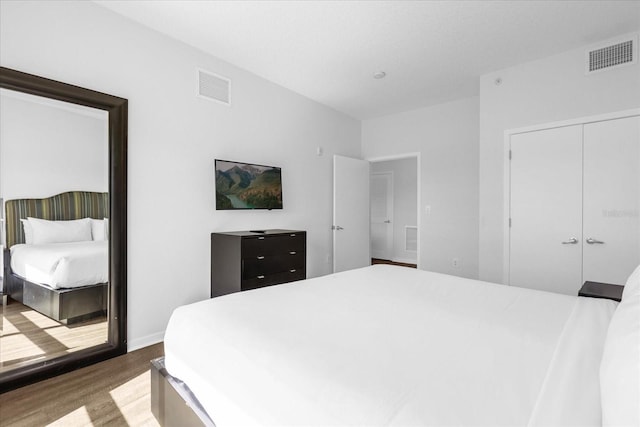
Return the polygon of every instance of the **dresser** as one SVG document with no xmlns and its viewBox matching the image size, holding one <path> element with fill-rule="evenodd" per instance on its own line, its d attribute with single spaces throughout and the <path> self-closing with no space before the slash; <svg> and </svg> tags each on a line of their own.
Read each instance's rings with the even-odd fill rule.
<svg viewBox="0 0 640 427">
<path fill-rule="evenodd" d="M 222 232 L 211 234 L 211 298 L 235 292 L 242 291 L 299 280 L 306 278 L 306 231 L 290 230 L 274 229 L 270 230 Z"/>
</svg>

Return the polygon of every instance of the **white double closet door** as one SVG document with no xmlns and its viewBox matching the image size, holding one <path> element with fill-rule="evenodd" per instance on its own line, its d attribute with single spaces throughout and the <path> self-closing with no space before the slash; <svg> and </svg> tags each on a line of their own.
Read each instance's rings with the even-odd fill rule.
<svg viewBox="0 0 640 427">
<path fill-rule="evenodd" d="M 622 284 L 640 261 L 640 116 L 624 118 L 511 135 L 510 186 L 509 268 L 509 284 L 567 294 L 576 295 L 583 282 L 588 281 Z"/>
</svg>

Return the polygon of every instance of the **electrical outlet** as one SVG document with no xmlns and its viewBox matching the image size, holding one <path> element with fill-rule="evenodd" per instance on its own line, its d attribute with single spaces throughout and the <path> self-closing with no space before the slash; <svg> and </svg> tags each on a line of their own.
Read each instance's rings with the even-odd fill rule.
<svg viewBox="0 0 640 427">
<path fill-rule="evenodd" d="M 457 258 L 453 258 L 451 263 L 453 268 L 459 268 L 460 266 L 460 260 Z"/>
</svg>

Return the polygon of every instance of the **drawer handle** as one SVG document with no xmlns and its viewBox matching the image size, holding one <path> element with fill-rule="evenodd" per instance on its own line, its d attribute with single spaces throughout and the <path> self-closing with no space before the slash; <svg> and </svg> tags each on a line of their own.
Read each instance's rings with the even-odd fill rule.
<svg viewBox="0 0 640 427">
<path fill-rule="evenodd" d="M 297 235 L 295 234 L 290 234 L 291 237 L 295 237 Z"/>
<path fill-rule="evenodd" d="M 261 260 L 265 258 L 264 256 L 257 256 L 256 258 L 259 260 Z"/>
<path fill-rule="evenodd" d="M 292 269 L 291 268 L 290 273 L 295 273 L 296 271 L 296 269 Z"/>
<path fill-rule="evenodd" d="M 294 251 L 290 251 L 289 253 L 290 255 L 294 255 L 298 252 Z"/>
<path fill-rule="evenodd" d="M 266 238 L 263 236 L 259 237 L 258 236 L 258 240 L 263 240 Z"/>
<path fill-rule="evenodd" d="M 264 279 L 265 276 L 264 275 L 261 275 L 257 276 L 257 279 Z"/>
</svg>

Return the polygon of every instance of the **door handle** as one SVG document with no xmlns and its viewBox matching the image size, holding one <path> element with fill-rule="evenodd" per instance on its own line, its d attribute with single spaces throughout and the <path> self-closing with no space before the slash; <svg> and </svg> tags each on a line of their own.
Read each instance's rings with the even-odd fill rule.
<svg viewBox="0 0 640 427">
<path fill-rule="evenodd" d="M 391 221 L 389 220 L 385 220 L 384 223 L 391 223 Z"/>
<path fill-rule="evenodd" d="M 332 226 L 332 230 L 343 230 L 344 228 L 340 226 Z"/>
<path fill-rule="evenodd" d="M 578 238 L 577 240 L 574 236 L 567 241 L 560 242 L 563 244 L 577 244 L 578 242 Z"/>
<path fill-rule="evenodd" d="M 586 243 L 591 244 L 603 244 L 606 242 L 598 240 L 591 238 L 587 238 L 586 241 Z"/>
</svg>

